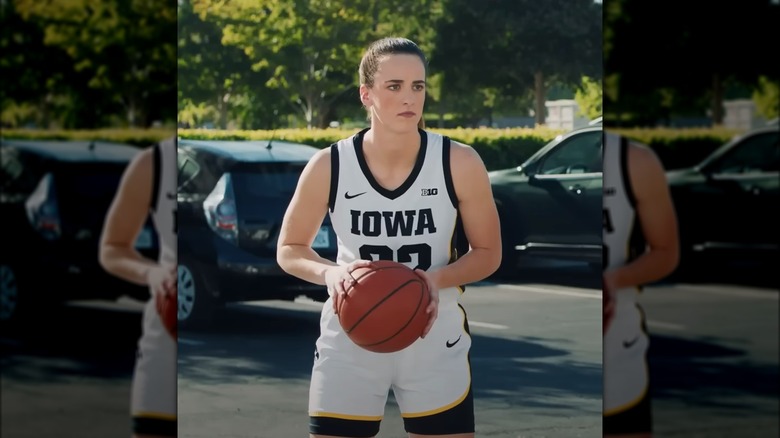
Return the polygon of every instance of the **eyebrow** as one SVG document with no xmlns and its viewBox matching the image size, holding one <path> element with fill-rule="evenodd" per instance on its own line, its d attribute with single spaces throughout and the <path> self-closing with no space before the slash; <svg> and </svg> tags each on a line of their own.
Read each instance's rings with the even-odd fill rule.
<svg viewBox="0 0 780 438">
<path fill-rule="evenodd" d="M 391 79 L 393 80 L 388 80 L 384 82 L 386 83 L 404 83 L 404 80 L 396 79 Z M 426 81 L 424 80 L 416 80 L 411 82 L 414 84 L 426 84 Z"/>
</svg>

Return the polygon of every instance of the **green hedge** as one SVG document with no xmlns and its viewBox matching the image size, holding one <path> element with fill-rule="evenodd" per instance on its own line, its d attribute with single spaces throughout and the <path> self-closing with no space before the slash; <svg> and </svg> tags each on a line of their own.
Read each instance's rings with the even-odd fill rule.
<svg viewBox="0 0 780 438">
<path fill-rule="evenodd" d="M 167 128 L 154 128 L 150 129 L 109 129 L 87 130 L 40 130 L 18 129 L 4 129 L 2 133 L 2 138 L 24 139 L 57 140 L 89 140 L 122 143 L 140 147 L 145 147 L 158 142 L 166 138 L 172 137 L 177 134 L 174 129 Z"/>
<path fill-rule="evenodd" d="M 653 149 L 667 169 L 675 169 L 695 165 L 716 149 L 743 131 L 739 130 L 722 128 L 711 128 L 707 129 L 701 128 L 633 128 L 629 129 L 609 129 L 647 145 Z"/>
<path fill-rule="evenodd" d="M 517 166 L 545 144 L 565 131 L 545 128 L 475 129 L 445 129 L 429 128 L 430 131 L 449 136 L 453 139 L 472 146 L 478 151 L 488 169 L 492 170 Z M 686 167 L 697 163 L 718 147 L 743 131 L 721 128 L 702 129 L 638 128 L 621 128 L 614 131 L 646 144 L 655 150 L 667 169 Z M 326 147 L 338 140 L 352 135 L 358 130 L 336 129 L 313 130 L 301 129 L 287 129 L 272 131 L 206 130 L 180 129 L 176 132 L 180 138 L 211 140 L 261 140 L 272 138 L 310 145 L 320 148 Z M 52 130 L 3 130 L 3 138 L 62 140 L 68 139 L 110 141 L 144 147 L 174 135 L 173 129 L 158 128 L 154 129 L 117 129 L 60 131 Z"/>
<path fill-rule="evenodd" d="M 463 129 L 433 129 L 428 130 L 444 135 L 473 147 L 478 151 L 487 168 L 492 170 L 516 166 L 564 130 L 519 128 L 505 129 Z M 242 131 L 238 130 L 228 131 L 181 129 L 177 132 L 180 138 L 204 140 L 266 140 L 270 138 L 311 145 L 320 148 L 326 147 L 340 139 L 353 135 L 358 129 L 349 130 L 335 129 L 314 130 L 298 129 L 288 129 L 272 131 Z"/>
</svg>

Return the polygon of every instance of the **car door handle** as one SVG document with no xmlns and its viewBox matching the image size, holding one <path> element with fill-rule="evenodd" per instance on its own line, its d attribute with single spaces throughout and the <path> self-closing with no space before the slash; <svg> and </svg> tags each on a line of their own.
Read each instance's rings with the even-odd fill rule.
<svg viewBox="0 0 780 438">
<path fill-rule="evenodd" d="M 577 184 L 568 187 L 568 190 L 573 193 L 577 195 L 579 195 L 583 194 L 585 190 L 584 186 Z"/>
</svg>

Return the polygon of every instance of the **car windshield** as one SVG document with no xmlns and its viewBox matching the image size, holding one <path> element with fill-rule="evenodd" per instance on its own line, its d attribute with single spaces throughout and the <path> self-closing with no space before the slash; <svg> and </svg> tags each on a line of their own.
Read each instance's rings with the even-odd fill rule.
<svg viewBox="0 0 780 438">
<path fill-rule="evenodd" d="M 253 198 L 266 197 L 289 197 L 294 192 L 303 169 L 306 163 L 266 163 L 244 164 L 232 170 L 234 188 L 239 196 L 248 196 Z"/>
<path fill-rule="evenodd" d="M 713 173 L 736 173 L 769 172 L 780 170 L 780 149 L 778 145 L 778 132 L 767 132 L 747 137 L 718 157 L 705 164 L 709 171 Z"/>
</svg>

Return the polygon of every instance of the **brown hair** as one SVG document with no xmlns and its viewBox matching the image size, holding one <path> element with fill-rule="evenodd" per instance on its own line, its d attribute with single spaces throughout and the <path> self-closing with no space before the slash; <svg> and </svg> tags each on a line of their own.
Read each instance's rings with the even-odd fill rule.
<svg viewBox="0 0 780 438">
<path fill-rule="evenodd" d="M 427 76 L 428 68 L 427 60 L 421 49 L 412 41 L 408 39 L 399 37 L 387 37 L 373 42 L 367 49 L 364 54 L 359 66 L 359 74 L 360 84 L 373 88 L 374 82 L 374 77 L 378 69 L 379 62 L 384 55 L 407 54 L 418 56 L 422 62 Z M 425 125 L 423 115 L 417 125 L 420 129 L 424 129 Z"/>
</svg>

